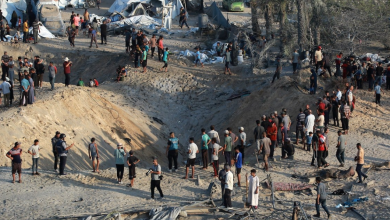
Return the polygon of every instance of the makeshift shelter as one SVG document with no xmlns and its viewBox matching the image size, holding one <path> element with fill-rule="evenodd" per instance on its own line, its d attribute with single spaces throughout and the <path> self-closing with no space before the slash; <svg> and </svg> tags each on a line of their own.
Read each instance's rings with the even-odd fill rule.
<svg viewBox="0 0 390 220">
<path fill-rule="evenodd" d="M 25 1 L 26 0 L 11 0 L 7 1 L 0 1 L 0 8 L 2 12 L 3 17 L 6 19 L 9 24 L 11 24 L 12 16 L 13 13 L 15 12 L 17 16 L 23 18 L 23 13 L 26 11 L 27 5 Z"/>
<path fill-rule="evenodd" d="M 137 3 L 133 3 L 128 6 L 123 12 L 123 16 L 127 17 L 134 16 L 144 15 L 148 15 L 147 11 L 146 10 L 143 5 L 144 4 L 139 2 Z"/>
<path fill-rule="evenodd" d="M 209 17 L 212 22 L 213 20 L 216 24 L 221 26 L 225 28 L 230 28 L 230 25 L 215 2 L 213 2 L 210 6 L 210 7 L 205 8 L 204 11 Z"/>
</svg>

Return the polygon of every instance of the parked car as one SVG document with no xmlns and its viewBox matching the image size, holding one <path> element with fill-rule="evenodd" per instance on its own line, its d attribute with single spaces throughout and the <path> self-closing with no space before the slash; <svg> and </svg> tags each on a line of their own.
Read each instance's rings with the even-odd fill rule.
<svg viewBox="0 0 390 220">
<path fill-rule="evenodd" d="M 232 12 L 243 12 L 244 10 L 244 1 L 242 0 L 223 0 L 222 5 L 224 9 L 229 11 Z"/>
</svg>

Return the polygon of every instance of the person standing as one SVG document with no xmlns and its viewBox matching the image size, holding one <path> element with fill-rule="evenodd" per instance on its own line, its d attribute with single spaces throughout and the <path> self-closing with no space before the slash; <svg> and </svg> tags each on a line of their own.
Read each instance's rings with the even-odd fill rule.
<svg viewBox="0 0 390 220">
<path fill-rule="evenodd" d="M 30 74 L 28 75 L 26 76 L 28 76 L 28 80 L 30 85 L 29 87 L 30 89 L 29 88 L 28 99 L 28 104 L 33 104 L 35 101 L 35 87 L 34 82 Z"/>
<path fill-rule="evenodd" d="M 123 149 L 123 145 L 120 143 L 117 144 L 117 148 L 114 152 L 115 161 L 116 165 L 117 173 L 117 179 L 119 184 L 122 184 L 122 182 L 124 170 L 125 159 L 124 158 L 126 154 L 125 150 Z"/>
<path fill-rule="evenodd" d="M 219 164 L 219 158 L 218 156 L 219 152 L 223 150 L 223 148 L 217 143 L 217 139 L 214 137 L 211 142 L 212 143 L 212 147 L 213 151 L 212 157 L 214 172 L 214 178 L 218 178 Z"/>
<path fill-rule="evenodd" d="M 210 137 L 206 134 L 206 130 L 203 128 L 201 129 L 202 135 L 201 144 L 202 156 L 203 168 L 201 169 L 206 170 L 208 167 L 208 147 L 211 141 Z"/>
<path fill-rule="evenodd" d="M 189 168 L 191 165 L 192 170 L 192 174 L 191 178 L 194 179 L 194 169 L 195 171 L 194 165 L 195 167 L 196 154 L 200 152 L 199 151 L 197 146 L 194 142 L 194 138 L 191 137 L 189 140 L 189 144 L 187 150 L 188 155 L 188 159 L 186 165 L 186 174 L 184 178 L 184 179 L 188 179 Z"/>
<path fill-rule="evenodd" d="M 345 151 L 346 143 L 345 136 L 343 135 L 341 130 L 339 130 L 338 133 L 338 139 L 336 149 L 337 147 L 336 155 L 338 162 L 339 160 L 340 166 L 340 167 L 344 167 L 345 161 L 344 159 L 345 155 Z"/>
<path fill-rule="evenodd" d="M 0 40 L 2 41 L 6 41 L 7 39 L 5 37 L 5 24 L 4 24 L 2 19 L 0 18 L 1 19 L 0 22 Z M 4 39 L 6 40 L 3 40 Z"/>
<path fill-rule="evenodd" d="M 61 140 L 60 138 L 60 134 L 62 134 L 58 131 L 57 130 L 55 135 L 51 140 L 52 146 L 52 150 L 54 157 L 54 170 L 57 172 L 58 163 L 59 159 L 59 155 L 56 147 L 57 143 L 57 142 Z"/>
<path fill-rule="evenodd" d="M 26 19 L 23 24 L 23 42 L 25 43 L 29 43 L 28 37 L 29 29 L 28 22 Z"/>
<path fill-rule="evenodd" d="M 100 27 L 101 35 L 101 44 L 103 44 L 103 40 L 106 45 L 107 43 L 107 26 L 106 21 L 103 21 L 103 23 Z"/>
<path fill-rule="evenodd" d="M 268 164 L 268 160 L 270 153 L 270 147 L 272 146 L 272 142 L 271 142 L 270 138 L 267 137 L 267 133 L 265 132 L 263 132 L 263 139 L 261 139 L 260 147 L 258 149 L 258 153 L 259 155 L 261 151 L 263 155 L 264 164 L 264 168 L 267 173 L 269 168 Z"/>
<path fill-rule="evenodd" d="M 225 183 L 226 173 L 226 168 L 227 166 L 231 167 L 229 165 L 225 164 L 223 168 L 219 172 L 218 177 L 221 183 L 221 190 L 222 198 L 222 202 L 221 206 L 224 206 L 225 203 L 224 202 L 225 187 L 226 181 Z"/>
<path fill-rule="evenodd" d="M 332 113 L 334 124 L 334 126 L 339 127 L 339 102 L 336 101 L 337 98 L 335 94 L 334 96 L 333 94 L 331 103 L 332 105 Z"/>
<path fill-rule="evenodd" d="M 149 41 L 149 46 L 151 49 L 151 56 L 153 59 L 155 50 L 156 44 L 156 38 L 155 34 L 153 34 L 151 39 Z M 164 62 L 164 59 L 163 60 Z"/>
<path fill-rule="evenodd" d="M 382 64 L 383 63 L 379 62 L 377 67 L 376 68 L 375 82 L 379 84 L 380 85 L 382 85 L 382 77 L 384 69 L 382 66 Z"/>
<path fill-rule="evenodd" d="M 70 76 L 72 63 L 67 56 L 64 60 L 63 67 L 64 67 L 65 81 L 65 87 L 69 87 L 70 81 Z"/>
<path fill-rule="evenodd" d="M 309 110 L 309 115 L 306 117 L 305 122 L 306 138 L 307 139 L 308 139 L 309 133 L 312 132 L 313 134 L 314 130 L 315 120 L 315 116 L 313 115 L 311 110 Z M 310 146 L 308 143 L 308 147 L 307 151 L 310 151 Z"/>
<path fill-rule="evenodd" d="M 238 179 L 238 183 L 237 183 L 240 188 L 241 185 L 241 175 L 240 175 L 242 167 L 242 158 L 243 160 L 242 156 L 241 152 L 240 152 L 238 147 L 236 147 L 235 150 L 236 154 L 235 159 L 236 172 Z"/>
<path fill-rule="evenodd" d="M 87 10 L 86 8 L 83 17 L 84 15 L 84 21 L 87 23 L 89 23 L 90 20 L 89 13 Z"/>
<path fill-rule="evenodd" d="M 57 73 L 57 68 L 58 67 L 54 66 L 53 62 L 50 62 L 49 66 L 48 67 L 49 75 L 49 79 L 51 86 L 51 91 L 55 90 L 54 89 L 55 82 L 55 78 Z"/>
<path fill-rule="evenodd" d="M 252 208 L 257 209 L 258 203 L 259 197 L 258 199 L 259 193 L 259 187 L 260 183 L 259 179 L 256 175 L 256 170 L 254 169 L 251 170 L 251 174 L 248 178 L 248 173 L 246 174 L 247 182 L 249 185 L 248 199 L 247 203 L 248 202 L 250 206 L 249 208 Z"/>
<path fill-rule="evenodd" d="M 325 159 L 325 152 L 328 151 L 328 147 L 326 144 L 326 138 L 322 135 L 320 130 L 318 130 L 316 131 L 318 138 L 318 143 L 317 158 L 318 166 L 319 170 L 323 165 L 325 168 L 329 166 Z"/>
<path fill-rule="evenodd" d="M 173 172 L 172 171 L 172 160 L 174 164 L 174 169 L 173 171 L 176 172 L 178 168 L 178 163 L 177 161 L 178 157 L 178 153 L 179 139 L 174 136 L 176 135 L 172 132 L 170 133 L 170 137 L 168 140 L 166 151 L 166 156 L 168 157 L 169 165 L 169 172 Z"/>
<path fill-rule="evenodd" d="M 147 51 L 145 47 L 142 47 L 142 60 L 141 63 L 142 61 L 143 72 L 141 73 L 146 73 L 147 71 Z"/>
<path fill-rule="evenodd" d="M 38 171 L 38 162 L 40 154 L 39 153 L 40 150 L 39 141 L 37 138 L 34 142 L 34 144 L 29 148 L 28 153 L 32 155 L 32 175 L 40 175 Z M 35 169 L 35 173 L 34 171 Z"/>
<path fill-rule="evenodd" d="M 361 171 L 363 170 L 361 170 L 364 164 L 364 150 L 359 142 L 356 146 L 358 150 L 357 156 L 353 159 L 357 162 L 356 170 L 358 174 L 359 182 L 357 183 L 363 183 L 363 182 L 368 176 Z M 362 179 L 363 176 L 363 181 Z"/>
<path fill-rule="evenodd" d="M 163 36 L 160 36 L 158 40 L 157 41 L 158 51 L 158 55 L 159 61 L 163 60 L 161 59 L 163 54 L 164 49 L 163 42 Z"/>
<path fill-rule="evenodd" d="M 135 158 L 134 154 L 132 150 L 130 150 L 128 160 L 127 158 L 127 162 L 129 169 L 129 177 L 130 183 L 129 187 L 134 187 L 134 180 L 136 177 L 136 169 L 135 171 L 136 164 L 140 162 L 140 161 L 136 156 Z"/>
<path fill-rule="evenodd" d="M 380 85 L 379 85 L 377 81 L 375 88 L 374 87 L 375 93 L 375 101 L 376 105 L 377 105 L 381 106 L 380 101 L 381 96 L 381 92 L 383 92 L 383 90 L 382 90 Z M 390 80 L 389 78 L 388 80 Z"/>
<path fill-rule="evenodd" d="M 21 143 L 19 142 L 15 142 L 14 147 L 5 155 L 12 160 L 12 175 L 13 179 L 12 183 L 15 183 L 15 175 L 17 171 L 19 178 L 19 183 L 22 183 L 21 176 L 22 171 L 21 168 L 22 158 L 21 160 L 22 150 L 20 147 Z"/>
<path fill-rule="evenodd" d="M 162 71 L 165 67 L 165 71 L 166 73 L 168 68 L 168 64 L 169 56 L 168 58 L 169 52 L 168 47 L 167 47 L 164 52 L 162 60 L 163 60 L 164 64 L 164 66 L 159 70 Z M 153 51 L 152 49 L 152 53 L 153 55 Z"/>
<path fill-rule="evenodd" d="M 42 89 L 42 85 L 43 77 L 45 69 L 43 62 L 43 59 L 39 59 L 38 63 L 37 64 L 36 70 L 37 74 L 37 78 L 36 85 L 39 89 Z M 35 82 L 34 83 L 35 85 Z"/>
<path fill-rule="evenodd" d="M 348 134 L 349 127 L 349 123 L 350 111 L 350 107 L 348 106 L 346 101 L 345 100 L 341 102 L 344 104 L 341 106 L 339 110 L 342 116 L 342 126 L 343 130 L 346 135 Z"/>
<path fill-rule="evenodd" d="M 97 143 L 95 138 L 91 138 L 91 142 L 88 147 L 88 151 L 89 159 L 93 160 L 92 161 L 92 164 L 93 172 L 95 172 L 99 173 L 99 153 Z M 96 162 L 96 169 L 95 166 L 95 160 Z"/>
<path fill-rule="evenodd" d="M 231 154 L 233 143 L 232 137 L 230 136 L 229 135 L 229 131 L 227 130 L 225 130 L 224 146 L 223 150 L 225 151 L 223 152 L 225 159 L 225 165 L 227 165 L 231 166 Z"/>
<path fill-rule="evenodd" d="M 80 17 L 78 13 L 77 15 L 73 17 L 73 23 L 75 26 L 76 37 L 77 35 L 78 37 L 79 27 L 80 21 Z"/>
<path fill-rule="evenodd" d="M 293 74 L 295 74 L 296 73 L 298 64 L 300 59 L 299 56 L 299 52 L 298 54 L 297 49 L 295 49 L 292 55 L 292 60 L 293 70 Z"/>
<path fill-rule="evenodd" d="M 274 153 L 275 148 L 277 139 L 277 130 L 278 130 L 276 125 L 272 120 L 272 122 L 268 124 L 267 133 L 267 137 L 271 140 L 271 144 L 270 149 L 269 159 L 273 159 Z"/>
<path fill-rule="evenodd" d="M 2 91 L 4 98 L 4 106 L 7 107 L 10 105 L 10 92 L 12 87 L 10 83 L 7 82 L 7 78 L 9 77 L 6 77 L 6 79 L 4 79 L 2 84 L 0 86 L 0 90 Z M 1 98 L 0 99 L 0 105 L 1 103 Z M 1 96 L 1 93 L 0 95 Z"/>
<path fill-rule="evenodd" d="M 38 42 L 38 33 L 40 33 L 40 31 L 39 22 L 37 18 L 33 23 L 33 32 L 34 44 L 37 44 Z"/>
<path fill-rule="evenodd" d="M 301 136 L 302 140 L 302 144 L 304 144 L 305 140 L 304 129 L 306 116 L 303 112 L 302 108 L 300 108 L 300 112 L 297 116 L 296 122 L 297 120 L 296 131 L 296 140 L 295 144 L 299 144 L 299 133 Z"/>
<path fill-rule="evenodd" d="M 136 30 L 134 29 L 136 28 L 132 28 L 131 36 L 132 44 L 133 49 L 135 49 L 136 45 L 137 34 L 138 34 Z"/>
<path fill-rule="evenodd" d="M 97 41 L 96 36 L 97 38 L 97 31 L 96 29 L 92 27 L 91 36 L 91 42 L 89 48 L 91 48 L 93 43 L 94 41 L 97 49 L 98 48 Z"/>
<path fill-rule="evenodd" d="M 321 177 L 316 177 L 316 183 L 318 184 L 317 188 L 317 192 L 316 205 L 315 203 L 317 214 L 313 216 L 320 219 L 320 204 L 327 214 L 329 220 L 331 217 L 331 215 L 327 207 L 326 202 L 327 195 L 326 188 L 325 184 L 321 183 Z"/>
<path fill-rule="evenodd" d="M 231 61 L 231 53 L 229 49 L 230 48 L 227 48 L 223 59 L 225 63 L 225 70 L 224 74 L 227 74 L 228 71 L 230 76 L 232 74 L 230 69 L 229 65 Z"/>
<path fill-rule="evenodd" d="M 130 44 L 131 34 L 128 29 L 125 29 L 125 41 L 126 53 L 129 53 L 130 51 Z"/>
<path fill-rule="evenodd" d="M 220 140 L 219 135 L 217 131 L 215 131 L 215 129 L 214 125 L 211 125 L 210 127 L 210 131 L 206 134 L 210 137 L 211 141 L 213 138 L 216 138 L 216 143 L 220 144 Z M 212 141 L 209 145 L 209 149 L 208 147 L 209 153 L 209 160 L 212 164 L 213 160 L 213 158 L 212 160 L 214 153 L 213 155 L 214 150 L 213 148 L 213 144 Z M 217 171 L 218 173 L 218 170 Z"/>
<path fill-rule="evenodd" d="M 26 76 L 22 79 L 21 84 L 21 93 L 20 106 L 27 106 L 28 102 L 28 96 L 30 88 L 30 84 L 28 80 L 28 75 L 24 75 Z M 27 73 L 26 71 L 25 73 Z"/>
<path fill-rule="evenodd" d="M 341 62 L 343 55 L 343 53 L 341 52 L 337 55 L 336 56 L 335 62 L 336 64 L 336 71 L 335 76 L 341 76 Z"/>
<path fill-rule="evenodd" d="M 260 149 L 260 144 L 261 140 L 263 137 L 263 133 L 265 132 L 265 128 L 262 126 L 261 125 L 260 120 L 256 120 L 256 125 L 257 125 L 255 129 L 254 130 L 254 136 L 256 143 L 257 149 Z"/>
<path fill-rule="evenodd" d="M 274 74 L 273 79 L 271 83 L 273 83 L 275 79 L 275 78 L 280 79 L 280 75 L 282 70 L 282 66 L 280 60 L 280 58 L 277 58 L 276 61 L 276 69 Z"/>
<path fill-rule="evenodd" d="M 245 153 L 246 139 L 246 132 L 245 134 L 244 129 L 243 127 L 239 127 L 239 141 L 237 146 L 238 146 L 240 151 L 242 155 L 242 164 L 244 164 Z"/>
<path fill-rule="evenodd" d="M 8 65 L 10 58 L 7 53 L 8 52 L 4 51 L 4 55 L 1 58 L 2 76 L 2 80 L 4 80 L 8 75 L 9 67 Z"/>
<path fill-rule="evenodd" d="M 61 134 L 60 137 L 60 141 L 57 142 L 56 147 L 58 153 L 60 158 L 60 165 L 59 167 L 60 171 L 59 175 L 66 175 L 64 172 L 65 167 L 66 165 L 68 150 L 74 146 L 74 143 L 73 143 L 69 146 L 68 147 L 65 141 L 66 136 L 65 134 Z"/>
<path fill-rule="evenodd" d="M 184 23 L 189 30 L 189 27 L 187 23 L 187 14 L 186 10 L 182 7 L 180 11 L 180 21 L 181 19 L 180 25 L 181 29 L 184 25 Z"/>
<path fill-rule="evenodd" d="M 224 204 L 227 209 L 232 209 L 231 198 L 231 193 L 233 189 L 233 176 L 234 176 L 231 170 L 230 166 L 227 165 L 225 169 L 226 173 L 225 178 L 225 187 L 224 200 Z"/>
<path fill-rule="evenodd" d="M 318 46 L 316 52 L 315 50 L 314 59 L 316 68 L 316 72 L 317 72 L 319 67 L 322 67 L 323 56 L 322 53 L 322 47 L 320 46 Z"/>
<path fill-rule="evenodd" d="M 160 183 L 161 167 L 158 163 L 157 159 L 155 157 L 153 160 L 153 166 L 150 173 L 151 173 L 151 199 L 154 199 L 154 190 L 156 187 L 160 194 L 160 198 L 161 200 L 164 196 L 163 193 L 161 189 Z"/>
</svg>

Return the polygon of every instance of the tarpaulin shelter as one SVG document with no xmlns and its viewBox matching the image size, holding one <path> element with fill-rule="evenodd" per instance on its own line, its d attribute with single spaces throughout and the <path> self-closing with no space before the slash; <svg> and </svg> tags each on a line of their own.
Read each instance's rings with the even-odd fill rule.
<svg viewBox="0 0 390 220">
<path fill-rule="evenodd" d="M 0 8 L 2 12 L 3 17 L 7 20 L 8 23 L 11 23 L 12 17 L 13 12 L 15 12 L 17 16 L 23 18 L 23 13 L 26 11 L 27 5 L 25 0 L 11 0 L 7 1 L 3 0 L 5 1 L 0 1 Z"/>
<path fill-rule="evenodd" d="M 204 9 L 204 12 L 209 16 L 210 20 L 215 22 L 218 25 L 220 25 L 225 28 L 230 28 L 230 25 L 224 16 L 221 11 L 218 7 L 214 1 L 210 6 Z"/>
</svg>

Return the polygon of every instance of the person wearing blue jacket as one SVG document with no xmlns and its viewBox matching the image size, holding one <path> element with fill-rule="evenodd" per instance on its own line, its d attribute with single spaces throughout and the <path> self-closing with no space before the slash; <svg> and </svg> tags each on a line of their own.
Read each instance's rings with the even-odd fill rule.
<svg viewBox="0 0 390 220">
<path fill-rule="evenodd" d="M 178 162 L 177 164 L 178 155 L 178 149 L 179 139 L 175 137 L 174 133 L 172 132 L 170 133 L 170 137 L 168 140 L 166 152 L 166 156 L 168 157 L 169 165 L 169 172 L 172 172 L 172 161 L 173 159 L 174 167 L 174 171 L 175 173 L 178 168 Z"/>
<path fill-rule="evenodd" d="M 123 172 L 124 174 L 125 157 L 126 153 L 124 149 L 123 150 L 123 145 L 120 143 L 117 144 L 117 148 L 114 152 L 115 161 L 117 170 L 117 175 L 118 183 L 121 184 L 122 184 Z"/>
</svg>

